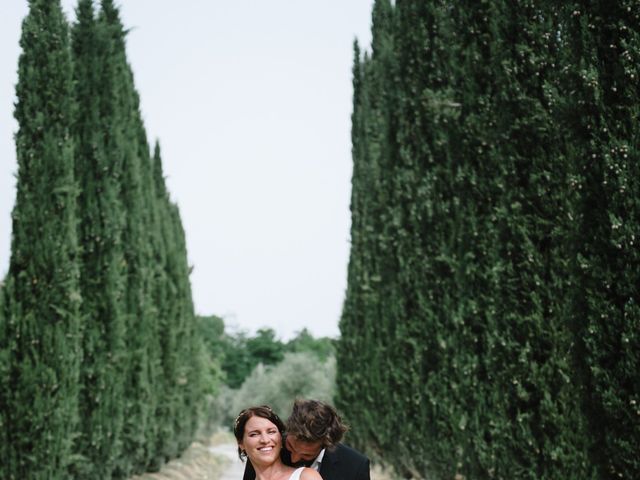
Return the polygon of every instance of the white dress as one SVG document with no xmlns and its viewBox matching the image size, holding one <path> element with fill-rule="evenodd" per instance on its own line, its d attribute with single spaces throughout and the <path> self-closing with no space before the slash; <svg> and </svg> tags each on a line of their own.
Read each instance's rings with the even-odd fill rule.
<svg viewBox="0 0 640 480">
<path fill-rule="evenodd" d="M 289 480 L 299 480 L 302 472 L 303 471 L 305 467 L 300 467 L 293 472 L 289 478 Z"/>
</svg>

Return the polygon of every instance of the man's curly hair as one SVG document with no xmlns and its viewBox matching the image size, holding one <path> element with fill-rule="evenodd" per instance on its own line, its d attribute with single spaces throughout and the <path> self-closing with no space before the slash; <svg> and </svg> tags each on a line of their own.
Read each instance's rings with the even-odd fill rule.
<svg viewBox="0 0 640 480">
<path fill-rule="evenodd" d="M 314 400 L 310 400 L 296 399 L 291 414 L 286 422 L 286 428 L 287 434 L 295 437 L 299 440 L 305 442 L 316 442 L 320 441 L 324 448 L 332 449 L 336 444 L 340 442 L 344 434 L 349 428 L 344 424 L 335 409 L 331 406 L 322 402 Z"/>
</svg>

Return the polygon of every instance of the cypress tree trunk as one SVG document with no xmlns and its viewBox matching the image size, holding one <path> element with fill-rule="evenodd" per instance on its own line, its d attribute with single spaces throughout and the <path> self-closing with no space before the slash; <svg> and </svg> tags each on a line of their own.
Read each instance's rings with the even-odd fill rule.
<svg viewBox="0 0 640 480">
<path fill-rule="evenodd" d="M 67 24 L 58 1 L 32 0 L 22 31 L 15 116 L 20 126 L 16 135 L 18 167 L 17 196 L 13 214 L 13 234 L 11 260 L 7 282 L 9 287 L 5 304 L 9 361 L 6 430 L 8 450 L 2 460 L 5 465 L 5 479 L 67 479 L 78 420 L 78 381 L 81 356 L 79 327 L 78 247 L 76 237 L 76 187 L 74 179 L 73 144 L 70 130 L 73 116 L 72 66 Z"/>
</svg>

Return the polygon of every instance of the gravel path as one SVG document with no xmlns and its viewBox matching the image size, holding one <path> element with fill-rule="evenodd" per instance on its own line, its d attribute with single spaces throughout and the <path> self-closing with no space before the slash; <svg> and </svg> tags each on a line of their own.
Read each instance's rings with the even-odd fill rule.
<svg viewBox="0 0 640 480">
<path fill-rule="evenodd" d="M 219 478 L 219 480 L 242 480 L 244 469 L 244 463 L 241 462 L 238 457 L 236 444 L 223 444 L 208 448 L 211 452 L 219 455 L 223 455 L 231 461 L 229 465 Z"/>
</svg>

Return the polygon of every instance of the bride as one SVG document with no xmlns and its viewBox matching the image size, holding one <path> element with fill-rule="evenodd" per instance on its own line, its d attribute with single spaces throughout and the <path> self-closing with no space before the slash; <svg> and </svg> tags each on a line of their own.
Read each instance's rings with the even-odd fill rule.
<svg viewBox="0 0 640 480">
<path fill-rule="evenodd" d="M 243 409 L 236 419 L 234 425 L 234 433 L 238 446 L 238 452 L 241 460 L 249 459 L 256 472 L 256 480 L 322 480 L 321 476 L 313 469 L 304 467 L 296 468 L 285 465 L 281 460 L 280 455 L 282 447 L 282 436 L 284 432 L 284 424 L 268 405 Z"/>
</svg>

